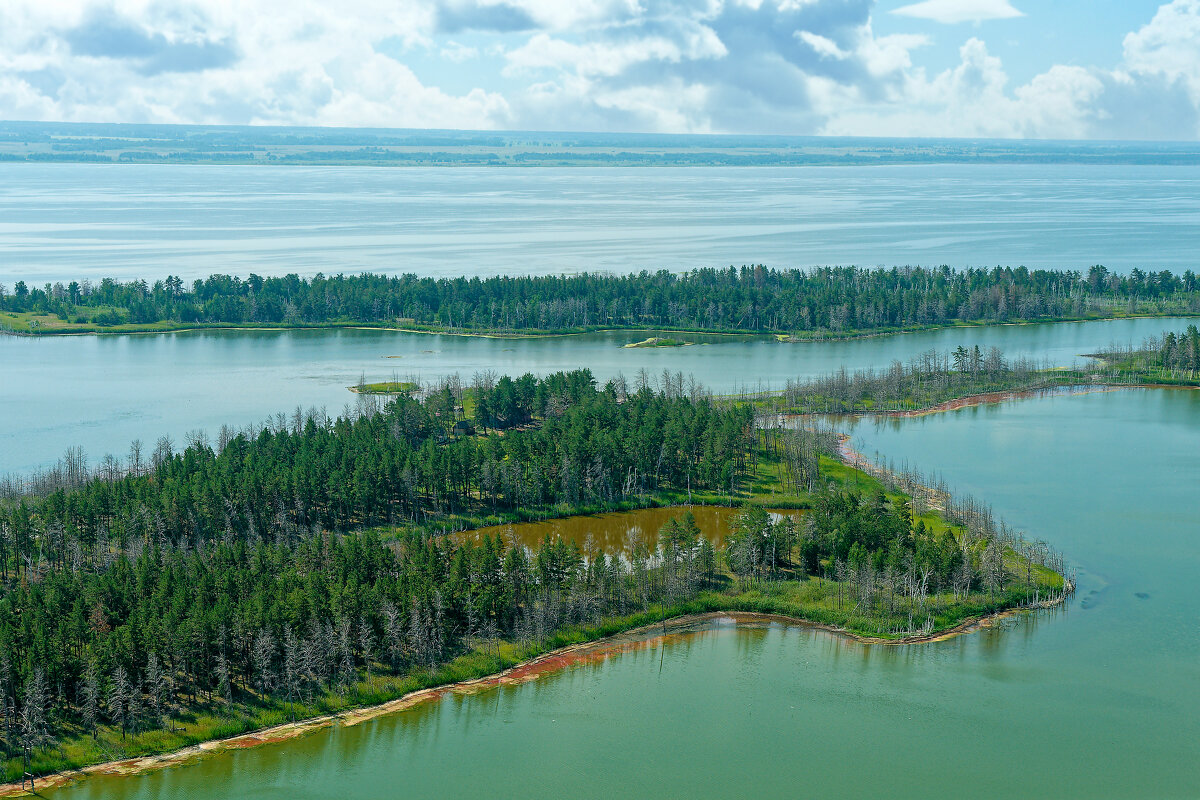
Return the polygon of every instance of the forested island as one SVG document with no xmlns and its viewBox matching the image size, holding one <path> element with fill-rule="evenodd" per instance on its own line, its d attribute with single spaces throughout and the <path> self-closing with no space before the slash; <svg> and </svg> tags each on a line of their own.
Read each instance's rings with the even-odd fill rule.
<svg viewBox="0 0 1200 800">
<path fill-rule="evenodd" d="M 1140 315 L 1200 315 L 1200 285 L 1190 269 L 1182 275 L 1136 269 L 1124 276 L 1095 265 L 1085 271 L 1006 268 L 954 270 L 947 268 L 868 269 L 850 267 L 782 270 L 748 266 L 685 272 L 437 279 L 406 275 L 240 277 L 217 275 L 187 283 L 173 275 L 157 281 L 78 281 L 31 286 L 22 281 L 0 288 L 0 331 L 28 334 L 152 331 L 202 327 L 300 327 L 371 326 L 412 330 L 508 335 L 579 332 L 602 329 L 636 329 L 773 334 L 786 338 L 846 337 L 964 324 L 1074 320 Z"/>
<path fill-rule="evenodd" d="M 310 408 L 243 430 L 224 429 L 214 443 L 198 433 L 180 447 L 166 437 L 90 469 L 79 452 L 26 485 L 7 484 L 0 508 L 0 724 L 7 779 L 184 747 L 188 744 L 397 698 L 413 690 L 493 673 L 548 650 L 680 615 L 736 610 L 783 614 L 888 642 L 928 637 L 998 611 L 1055 602 L 1071 590 L 1061 556 L 1009 529 L 983 505 L 877 467 L 864 471 L 842 462 L 838 437 L 824 429 L 766 427 L 754 404 L 716 397 L 676 379 L 654 387 L 613 381 L 601 386 L 583 370 L 547 376 L 483 379 L 468 391 L 451 381 L 384 401 L 364 393 L 354 413 L 334 419 Z M 741 505 L 734 530 L 719 550 L 684 510 L 663 528 L 656 543 L 620 558 L 557 539 L 530 552 L 494 537 L 475 544 L 444 533 L 497 522 L 689 502 Z M 799 521 L 767 515 L 766 507 L 807 509 Z"/>
</svg>

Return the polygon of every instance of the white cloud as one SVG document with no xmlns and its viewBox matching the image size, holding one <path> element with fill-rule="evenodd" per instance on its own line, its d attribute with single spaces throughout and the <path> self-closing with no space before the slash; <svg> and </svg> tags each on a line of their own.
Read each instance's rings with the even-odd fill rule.
<svg viewBox="0 0 1200 800">
<path fill-rule="evenodd" d="M 940 23 L 951 24 L 966 22 L 979 22 L 998 19 L 1007 19 L 1025 16 L 1022 12 L 1012 6 L 1009 0 L 925 0 L 895 9 L 891 13 L 900 15 L 932 20 Z"/>
<path fill-rule="evenodd" d="M 1170 82 L 1181 82 L 1187 85 L 1194 101 L 1200 104 L 1200 0 L 1176 0 L 1160 7 L 1150 22 L 1140 29 L 1127 35 L 1123 41 L 1125 71 L 1136 75 L 1158 77 Z"/>
<path fill-rule="evenodd" d="M 826 37 L 805 30 L 796 32 L 797 38 L 810 46 L 821 56 L 830 58 L 843 59 L 847 58 L 849 54 L 841 50 L 834 41 Z"/>
<path fill-rule="evenodd" d="M 1200 0 L 1176 0 L 1163 4 L 1146 24 L 1126 36 L 1114 68 L 1053 65 L 1015 87 L 1002 61 L 990 51 L 981 35 L 938 43 L 960 48 L 953 67 L 931 74 L 913 60 L 915 53 L 934 44 L 923 34 L 875 35 L 870 0 L 339 0 L 336 5 L 317 0 L 171 0 L 3 0 L 0 4 L 0 118 L 148 122 L 257 123 L 434 127 L 963 136 L 1196 138 L 1200 126 Z M 949 24 L 1021 16 L 1008 0 L 926 0 L 895 12 Z M 445 89 L 449 74 L 468 87 L 454 93 Z"/>
<path fill-rule="evenodd" d="M 449 61 L 456 63 L 460 63 L 479 57 L 479 52 L 477 48 L 465 45 L 454 41 L 451 41 L 439 51 L 440 56 Z"/>
<path fill-rule="evenodd" d="M 237 0 L 200 0 L 168 4 L 157 0 L 86 0 L 51 4 L 36 0 L 6 0 L 0 15 L 0 118 L 81 121 L 325 124 L 490 128 L 510 124 L 506 100 L 498 93 L 480 88 L 457 96 L 421 83 L 407 66 L 375 50 L 387 39 L 404 48 L 431 42 L 436 10 L 428 4 L 379 0 L 342 0 L 336 6 L 316 0 L 262 0 L 251 11 Z"/>
<path fill-rule="evenodd" d="M 903 68 L 903 77 L 884 98 L 865 97 L 858 87 L 821 82 L 816 93 L 825 122 L 820 131 L 824 134 L 935 137 L 1191 139 L 1200 135 L 1200 60 L 1188 35 L 1189 25 L 1200 24 L 1200 1 L 1176 0 L 1148 25 L 1126 38 L 1126 61 L 1114 71 L 1057 64 L 1025 83 L 1009 91 L 1009 78 L 1000 59 L 990 53 L 982 40 L 973 36 L 960 49 L 958 65 L 928 78 L 920 69 Z M 1184 18 L 1175 18 L 1183 5 Z"/>
<path fill-rule="evenodd" d="M 635 65 L 645 62 L 667 62 L 678 63 L 685 55 L 679 44 L 663 37 L 648 37 L 619 42 L 594 42 L 578 44 L 540 33 L 533 36 L 525 45 L 508 52 L 505 74 L 512 75 L 545 69 L 570 70 L 581 76 L 616 76 Z M 713 51 L 713 55 L 719 55 L 719 51 Z"/>
<path fill-rule="evenodd" d="M 633 87 L 621 90 L 601 92 L 595 99 L 598 106 L 619 111 L 627 115 L 647 121 L 650 129 L 696 133 L 711 133 L 707 122 L 697 122 L 692 115 L 692 109 L 705 106 L 709 101 L 707 88 L 700 85 L 685 85 L 680 82 L 673 82 L 669 85 L 650 87 Z"/>
</svg>

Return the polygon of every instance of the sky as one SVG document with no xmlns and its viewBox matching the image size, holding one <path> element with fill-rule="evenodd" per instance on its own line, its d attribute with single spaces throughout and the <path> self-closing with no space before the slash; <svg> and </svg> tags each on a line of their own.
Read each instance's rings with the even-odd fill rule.
<svg viewBox="0 0 1200 800">
<path fill-rule="evenodd" d="M 0 5 L 0 120 L 300 125 L 522 130 L 1156 140 L 1200 139 L 1200 0 L 798 0 L 1 0 Z"/>
</svg>

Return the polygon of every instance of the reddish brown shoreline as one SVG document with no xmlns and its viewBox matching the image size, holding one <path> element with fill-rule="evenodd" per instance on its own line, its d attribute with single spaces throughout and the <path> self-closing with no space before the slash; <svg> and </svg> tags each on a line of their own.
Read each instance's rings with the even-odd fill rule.
<svg viewBox="0 0 1200 800">
<path fill-rule="evenodd" d="M 971 395 L 946 401 L 921 409 L 855 412 L 843 416 L 860 417 L 871 416 L 884 417 L 911 418 L 977 406 L 1055 394 L 1068 395 L 1080 395 L 1101 392 L 1106 392 L 1138 387 L 1103 384 L 1093 386 L 1083 385 L 1024 390 L 1008 390 Z"/>
<path fill-rule="evenodd" d="M 1020 608 L 967 619 L 943 631 L 891 639 L 861 635 L 841 628 L 785 615 L 750 612 L 712 612 L 682 616 L 628 630 L 609 637 L 556 649 L 493 675 L 416 691 L 382 704 L 275 726 L 224 739 L 208 741 L 169 753 L 108 762 L 37 777 L 37 791 L 65 786 L 94 775 L 134 775 L 183 764 L 212 753 L 286 741 L 335 724 L 352 725 L 439 699 L 448 694 L 468 695 L 499 686 L 516 686 L 577 665 L 602 662 L 615 655 L 647 647 L 656 642 L 701 631 L 719 619 L 742 625 L 773 623 L 822 631 L 851 642 L 878 645 L 899 645 L 938 642 L 994 625 L 998 620 L 1032 609 Z M 0 785 L 0 798 L 28 796 L 33 794 L 16 783 Z M 1050 608 L 1061 601 L 1041 603 L 1037 608 Z"/>
<path fill-rule="evenodd" d="M 820 412 L 784 415 L 798 417 L 812 417 L 817 416 L 863 418 L 871 417 L 912 418 L 977 406 L 1051 395 L 1071 396 L 1136 389 L 1165 389 L 1200 390 L 1200 386 L 1184 386 L 1152 383 L 1138 384 L 1099 383 L 1025 390 L 1008 390 L 964 396 L 922 408 L 905 410 L 858 411 L 835 413 Z"/>
</svg>

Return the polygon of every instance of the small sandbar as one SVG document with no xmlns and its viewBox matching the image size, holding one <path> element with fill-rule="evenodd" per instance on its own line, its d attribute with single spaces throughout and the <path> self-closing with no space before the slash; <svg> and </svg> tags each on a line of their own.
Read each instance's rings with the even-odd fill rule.
<svg viewBox="0 0 1200 800">
<path fill-rule="evenodd" d="M 650 337 L 641 341 L 623 345 L 623 349 L 643 348 L 677 347 L 692 346 L 694 342 L 685 341 L 672 338 L 654 337 Z"/>
</svg>

